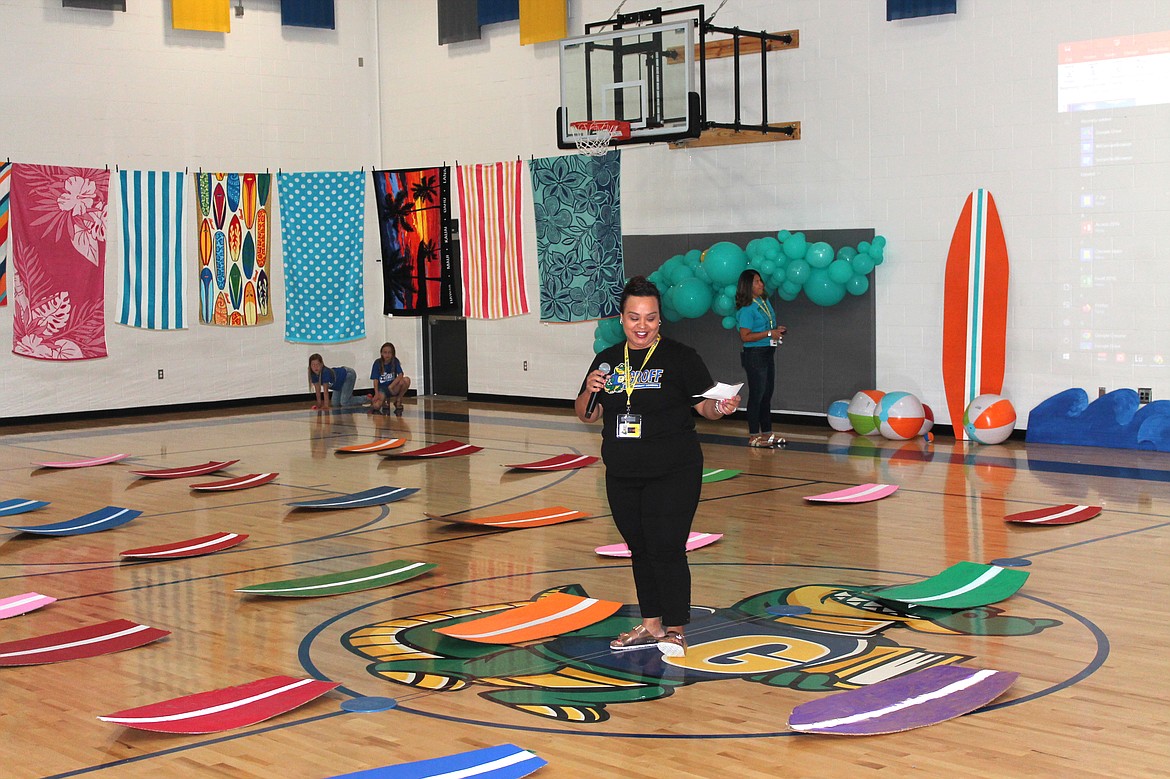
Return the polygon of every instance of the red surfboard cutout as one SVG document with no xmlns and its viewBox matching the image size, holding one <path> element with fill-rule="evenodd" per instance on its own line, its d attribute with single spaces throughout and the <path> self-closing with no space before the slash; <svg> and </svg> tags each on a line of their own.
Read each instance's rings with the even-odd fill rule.
<svg viewBox="0 0 1170 779">
<path fill-rule="evenodd" d="M 17 666 L 45 664 L 93 657 L 139 647 L 167 636 L 171 632 L 121 619 L 52 634 L 0 644 L 0 666 Z"/>
<path fill-rule="evenodd" d="M 169 479 L 200 476 L 219 471 L 239 462 L 239 460 L 231 460 L 229 461 L 210 461 L 203 464 L 166 469 L 156 470 L 130 471 L 135 475 L 146 478 Z"/>
<path fill-rule="evenodd" d="M 1061 525 L 1078 523 L 1094 518 L 1101 513 L 1103 507 L 1086 505 L 1068 504 L 1064 504 L 1056 506 L 1049 507 L 1012 514 L 1004 517 L 1004 521 L 1009 523 L 1039 525 Z"/>
<path fill-rule="evenodd" d="M 998 394 L 1002 392 L 1005 369 L 1007 310 L 1009 282 L 1009 265 L 1006 243 L 995 202 L 988 190 L 979 189 L 967 198 L 954 232 L 947 258 L 944 283 L 942 363 L 943 382 L 952 427 L 957 440 L 967 439 L 963 417 L 967 405 L 980 394 Z"/>
<path fill-rule="evenodd" d="M 215 553 L 235 546 L 247 539 L 249 535 L 226 532 L 222 532 L 156 546 L 131 549 L 120 552 L 120 556 L 153 559 L 177 559 Z"/>
<path fill-rule="evenodd" d="M 510 464 L 503 466 L 510 469 L 538 471 L 546 471 L 565 470 L 583 468 L 597 462 L 599 458 L 586 455 L 562 454 L 544 460 L 521 464 Z"/>
<path fill-rule="evenodd" d="M 387 459 L 402 459 L 443 457 L 467 455 L 481 451 L 483 448 L 452 439 L 426 447 L 408 452 L 381 455 Z"/>
<path fill-rule="evenodd" d="M 551 593 L 527 605 L 443 628 L 437 628 L 434 632 L 465 640 L 493 644 L 522 643 L 581 629 L 611 616 L 621 607 L 621 603 L 577 596 L 564 593 Z"/>
<path fill-rule="evenodd" d="M 520 529 L 554 524 L 588 518 L 589 514 L 559 506 L 555 506 L 536 510 L 482 518 L 465 518 L 457 516 L 443 516 L 428 513 L 424 514 L 429 518 L 452 523 L 464 524 L 501 529 Z"/>
<path fill-rule="evenodd" d="M 246 489 L 263 485 L 273 481 L 280 473 L 255 473 L 220 481 L 195 484 L 190 485 L 190 489 L 201 491 L 229 491 Z"/>
<path fill-rule="evenodd" d="M 198 693 L 98 717 L 100 720 L 147 731 L 182 734 L 206 734 L 249 726 L 295 709 L 338 687 L 341 683 L 284 676 L 274 676 L 242 685 Z"/>
</svg>

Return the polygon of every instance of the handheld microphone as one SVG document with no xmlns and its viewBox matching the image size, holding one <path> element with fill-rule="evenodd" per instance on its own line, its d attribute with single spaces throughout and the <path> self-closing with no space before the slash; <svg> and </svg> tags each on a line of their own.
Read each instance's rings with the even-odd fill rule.
<svg viewBox="0 0 1170 779">
<path fill-rule="evenodd" d="M 600 391 L 596 391 L 591 394 L 588 402 L 585 417 L 591 417 L 599 401 Z M 608 376 L 611 370 L 611 366 L 608 363 L 604 362 L 598 365 L 598 369 L 606 373 L 608 378 Z"/>
</svg>

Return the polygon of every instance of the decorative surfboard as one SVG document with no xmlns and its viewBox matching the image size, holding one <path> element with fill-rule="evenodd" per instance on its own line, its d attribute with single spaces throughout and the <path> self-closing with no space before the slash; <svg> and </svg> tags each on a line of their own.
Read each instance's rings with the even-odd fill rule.
<svg viewBox="0 0 1170 779">
<path fill-rule="evenodd" d="M 418 488 L 388 487 L 379 487 L 364 491 L 325 499 L 295 502 L 286 504 L 295 508 L 316 509 L 330 509 L 334 510 L 370 507 L 382 505 L 404 499 L 418 492 Z"/>
<path fill-rule="evenodd" d="M 428 518 L 454 523 L 465 524 L 502 529 L 521 529 L 554 524 L 588 518 L 589 514 L 559 506 L 555 506 L 536 510 L 481 518 L 471 518 L 454 515 L 445 516 L 425 513 Z"/>
<path fill-rule="evenodd" d="M 47 635 L 0 644 L 0 665 L 4 667 L 45 664 L 88 658 L 139 647 L 158 640 L 171 634 L 167 631 L 121 619 Z"/>
<path fill-rule="evenodd" d="M 892 733 L 935 724 L 957 717 L 983 707 L 1007 691 L 1018 677 L 1019 673 L 941 665 L 886 680 L 857 689 L 825 697 L 796 706 L 789 716 L 788 727 L 798 732 L 856 736 Z"/>
<path fill-rule="evenodd" d="M 30 592 L 0 599 L 0 619 L 12 617 L 33 611 L 55 602 L 55 598 L 34 592 Z"/>
<path fill-rule="evenodd" d="M 131 455 L 127 453 L 121 453 L 106 456 L 72 461 L 40 462 L 32 463 L 40 468 L 64 469 L 91 467 L 117 462 L 129 458 Z"/>
<path fill-rule="evenodd" d="M 190 489 L 201 491 L 229 491 L 246 489 L 263 485 L 272 482 L 280 473 L 253 473 L 225 480 L 190 485 Z"/>
<path fill-rule="evenodd" d="M 877 590 L 865 591 L 863 595 L 881 600 L 951 609 L 964 609 L 987 605 L 1004 600 L 1016 593 L 1023 585 L 1029 576 L 1028 572 L 999 566 L 963 561 L 949 567 L 938 574 L 920 582 Z"/>
<path fill-rule="evenodd" d="M 237 686 L 202 692 L 100 716 L 99 720 L 137 729 L 157 732 L 183 734 L 207 734 L 249 726 L 288 712 L 305 704 L 338 687 L 342 683 L 284 676 L 273 676 Z"/>
<path fill-rule="evenodd" d="M 503 467 L 516 470 L 547 471 L 567 470 L 583 468 L 598 462 L 598 457 L 585 455 L 561 454 L 541 461 L 519 464 L 508 464 Z"/>
<path fill-rule="evenodd" d="M 686 542 L 686 551 L 689 552 L 716 542 L 722 538 L 724 534 L 716 534 L 691 531 Z M 628 546 L 624 542 L 595 548 L 596 554 L 603 556 L 627 558 L 631 556 Z"/>
<path fill-rule="evenodd" d="M 705 484 L 719 482 L 733 478 L 741 474 L 742 470 L 722 469 L 703 469 L 701 482 Z"/>
<path fill-rule="evenodd" d="M 827 493 L 805 497 L 805 501 L 832 503 L 861 503 L 873 501 L 887 497 L 897 491 L 898 486 L 894 485 L 869 483 Z"/>
<path fill-rule="evenodd" d="M 1016 513 L 1004 517 L 1005 522 L 1012 523 L 1038 525 L 1059 525 L 1079 523 L 1094 518 L 1101 513 L 1102 507 L 1096 506 L 1069 504 L 1060 505 Z"/>
<path fill-rule="evenodd" d="M 0 502 L 0 517 L 17 515 L 33 511 L 48 506 L 50 502 L 27 499 L 17 498 Z"/>
<path fill-rule="evenodd" d="M 236 589 L 241 593 L 282 597 L 317 597 L 356 592 L 394 584 L 411 579 L 435 568 L 437 564 L 397 560 L 388 563 L 342 572 L 290 580 L 265 583 Z"/>
<path fill-rule="evenodd" d="M 34 526 L 7 526 L 11 529 L 27 533 L 63 536 L 88 534 L 108 530 L 126 524 L 141 515 L 142 511 L 112 506 L 107 507 L 66 521 Z"/>
<path fill-rule="evenodd" d="M 506 744 L 442 757 L 359 771 L 337 776 L 332 779 L 421 779 L 446 777 L 464 779 L 520 779 L 547 765 L 547 761 L 528 751 L 510 744 Z"/>
<path fill-rule="evenodd" d="M 581 629 L 613 615 L 623 605 L 617 602 L 583 597 L 555 591 L 523 606 L 487 616 L 436 629 L 437 633 L 464 640 L 492 644 L 512 644 L 541 639 Z"/>
<path fill-rule="evenodd" d="M 346 446 L 334 450 L 339 453 L 371 453 L 385 451 L 395 449 L 404 445 L 407 440 L 403 438 L 392 438 L 378 440 L 370 443 Z"/>
<path fill-rule="evenodd" d="M 978 395 L 1002 393 L 1005 369 L 1007 310 L 1009 282 L 1009 265 L 1006 243 L 995 202 L 988 190 L 978 189 L 967 198 L 953 234 L 945 268 L 943 311 L 942 368 L 945 395 L 956 440 L 968 438 L 962 420 L 967 405 Z"/>
<path fill-rule="evenodd" d="M 161 545 L 131 549 L 120 552 L 120 556 L 125 557 L 151 559 L 173 559 L 191 557 L 215 553 L 235 546 L 247 539 L 249 535 L 226 532 L 221 532 L 208 535 Z"/>
<path fill-rule="evenodd" d="M 452 439 L 426 447 L 408 452 L 385 454 L 381 456 L 390 459 L 434 458 L 467 455 L 481 451 L 483 448 Z"/>
<path fill-rule="evenodd" d="M 224 469 L 239 462 L 239 460 L 232 460 L 228 461 L 210 461 L 202 464 L 158 470 L 148 470 L 130 471 L 135 475 L 146 478 L 163 479 L 169 479 L 202 476 Z"/>
</svg>

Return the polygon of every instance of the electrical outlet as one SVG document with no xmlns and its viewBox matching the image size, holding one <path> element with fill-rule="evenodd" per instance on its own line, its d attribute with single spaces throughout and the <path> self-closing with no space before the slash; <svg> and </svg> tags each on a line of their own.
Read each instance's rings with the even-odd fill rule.
<svg viewBox="0 0 1170 779">
<path fill-rule="evenodd" d="M 1152 402 L 1152 388 L 1138 388 L 1139 404 L 1144 404 Z"/>
<path fill-rule="evenodd" d="M 523 362 L 523 371 L 528 371 L 529 367 L 529 363 L 526 359 Z"/>
<path fill-rule="evenodd" d="M 164 379 L 164 370 L 162 369 L 158 369 L 157 373 L 157 377 L 160 381 Z"/>
</svg>

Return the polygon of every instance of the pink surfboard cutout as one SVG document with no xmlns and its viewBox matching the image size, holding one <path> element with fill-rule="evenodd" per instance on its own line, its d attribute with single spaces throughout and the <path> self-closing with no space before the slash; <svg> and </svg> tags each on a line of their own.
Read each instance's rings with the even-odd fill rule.
<svg viewBox="0 0 1170 779">
<path fill-rule="evenodd" d="M 190 489 L 201 491 L 229 491 L 246 489 L 263 485 L 273 481 L 280 473 L 253 473 L 221 481 L 203 483 L 190 485 Z"/>
<path fill-rule="evenodd" d="M 147 731 L 182 734 L 208 734 L 252 725 L 295 709 L 340 686 L 340 682 L 333 682 L 284 676 L 274 676 L 234 687 L 202 692 L 100 716 L 99 720 Z"/>
<path fill-rule="evenodd" d="M 391 438 L 378 440 L 370 443 L 340 447 L 334 451 L 341 453 L 372 453 L 390 450 L 401 447 L 406 443 L 406 439 L 402 438 Z"/>
<path fill-rule="evenodd" d="M 1056 506 L 1049 507 L 1012 514 L 1004 517 L 1004 521 L 1009 523 L 1039 525 L 1060 525 L 1077 523 L 1091 519 L 1101 514 L 1102 507 L 1098 506 L 1066 504 Z"/>
<path fill-rule="evenodd" d="M 210 461 L 203 464 L 159 470 L 151 470 L 131 471 L 132 474 L 146 478 L 169 479 L 202 476 L 224 469 L 239 462 L 239 459 L 227 461 Z"/>
<path fill-rule="evenodd" d="M 861 485 L 827 493 L 805 497 L 805 501 L 836 503 L 861 503 L 873 501 L 887 497 L 897 491 L 898 486 L 883 484 L 867 483 Z"/>
<path fill-rule="evenodd" d="M 0 666 L 17 666 L 45 664 L 93 657 L 139 647 L 167 636 L 171 632 L 121 619 L 91 625 L 77 629 L 0 644 Z"/>
<path fill-rule="evenodd" d="M 510 464 L 503 466 L 510 469 L 522 470 L 545 471 L 566 470 L 584 468 L 597 462 L 599 458 L 586 455 L 562 454 L 544 460 L 521 464 Z"/>
<path fill-rule="evenodd" d="M 30 592 L 0 599 L 0 619 L 12 617 L 33 611 L 55 602 L 55 598 L 34 592 Z"/>
<path fill-rule="evenodd" d="M 155 546 L 132 549 L 120 552 L 120 556 L 127 557 L 153 559 L 175 559 L 215 553 L 235 546 L 247 539 L 249 535 L 226 532 L 220 532 L 204 536 Z"/>
<path fill-rule="evenodd" d="M 101 457 L 72 461 L 48 462 L 37 462 L 33 464 L 39 467 L 59 469 L 78 468 L 89 467 L 113 463 L 132 457 L 127 453 L 121 453 Z"/>
<path fill-rule="evenodd" d="M 481 451 L 483 448 L 452 439 L 444 442 L 408 452 L 396 453 L 382 455 L 388 459 L 402 459 L 421 458 L 444 457 L 466 455 Z"/>
<path fill-rule="evenodd" d="M 721 539 L 724 535 L 691 531 L 686 542 L 686 551 L 689 552 L 713 543 Z M 595 548 L 595 552 L 600 556 L 627 558 L 631 556 L 628 547 L 624 542 Z"/>
</svg>

